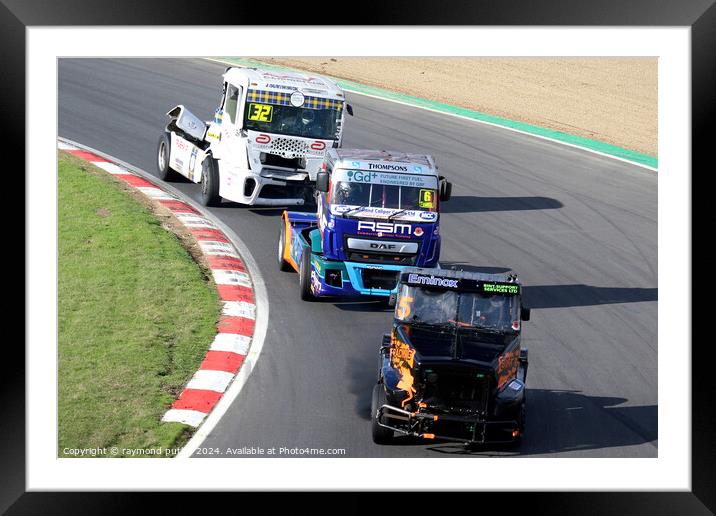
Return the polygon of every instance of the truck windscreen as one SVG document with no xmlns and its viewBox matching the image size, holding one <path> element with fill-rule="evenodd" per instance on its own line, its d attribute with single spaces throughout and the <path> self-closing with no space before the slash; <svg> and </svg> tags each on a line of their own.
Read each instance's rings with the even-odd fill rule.
<svg viewBox="0 0 716 516">
<path fill-rule="evenodd" d="M 365 183 L 339 181 L 334 185 L 331 203 L 336 204 L 386 208 L 391 209 L 400 209 L 430 211 L 436 211 L 436 193 L 435 189 Z"/>
<path fill-rule="evenodd" d="M 283 135 L 317 139 L 336 139 L 341 112 L 334 109 L 315 109 L 286 105 L 266 104 L 251 102 L 247 102 L 245 112 L 245 127 L 249 130 Z"/>
<path fill-rule="evenodd" d="M 449 324 L 463 327 L 501 331 L 511 331 L 515 322 L 519 320 L 518 309 L 518 298 L 514 296 L 507 296 L 498 294 L 488 295 L 477 293 L 422 288 L 402 284 L 400 287 L 398 301 L 396 308 L 396 318 L 407 323 L 423 323 L 432 325 Z"/>
</svg>

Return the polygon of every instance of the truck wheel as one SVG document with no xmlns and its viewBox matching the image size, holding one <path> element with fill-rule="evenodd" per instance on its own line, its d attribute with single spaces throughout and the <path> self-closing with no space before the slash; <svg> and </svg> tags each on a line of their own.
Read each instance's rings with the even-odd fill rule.
<svg viewBox="0 0 716 516">
<path fill-rule="evenodd" d="M 283 257 L 286 239 L 286 233 L 285 224 L 282 219 L 281 226 L 279 233 L 277 255 L 277 259 L 280 271 L 286 272 L 293 271 L 293 268 Z"/>
<path fill-rule="evenodd" d="M 216 206 L 220 204 L 221 199 L 219 195 L 219 175 L 216 162 L 210 154 L 202 161 L 201 192 L 201 197 L 202 203 L 206 206 Z"/>
<path fill-rule="evenodd" d="M 304 250 L 304 251 L 301 257 L 301 261 L 299 265 L 299 280 L 300 296 L 303 301 L 312 301 L 316 299 L 311 289 L 311 271 L 310 250 Z"/>
<path fill-rule="evenodd" d="M 377 411 L 380 406 L 387 404 L 387 400 L 383 384 L 376 384 L 373 389 L 371 407 L 371 414 L 372 436 L 374 443 L 379 444 L 389 444 L 392 440 L 394 434 L 392 430 L 383 427 L 378 424 L 377 415 Z"/>
<path fill-rule="evenodd" d="M 170 168 L 169 164 L 171 144 L 171 139 L 169 133 L 164 132 L 159 139 L 157 149 L 157 160 L 158 176 L 161 180 L 168 181 L 173 181 L 175 172 Z"/>
</svg>

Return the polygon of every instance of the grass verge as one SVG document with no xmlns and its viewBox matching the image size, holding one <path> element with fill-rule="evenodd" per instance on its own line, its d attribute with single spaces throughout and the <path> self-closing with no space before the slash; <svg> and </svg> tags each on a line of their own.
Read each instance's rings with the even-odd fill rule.
<svg viewBox="0 0 716 516">
<path fill-rule="evenodd" d="M 171 455 L 170 449 L 182 446 L 190 435 L 190 427 L 177 423 L 161 423 L 160 418 L 199 366 L 215 333 L 220 310 L 218 295 L 206 270 L 194 261 L 178 236 L 169 231 L 168 214 L 161 217 L 127 185 L 88 163 L 62 152 L 58 165 L 58 456 L 75 456 L 75 449 L 118 449 L 116 456 L 137 456 L 136 450 L 149 450 L 140 456 Z"/>
</svg>

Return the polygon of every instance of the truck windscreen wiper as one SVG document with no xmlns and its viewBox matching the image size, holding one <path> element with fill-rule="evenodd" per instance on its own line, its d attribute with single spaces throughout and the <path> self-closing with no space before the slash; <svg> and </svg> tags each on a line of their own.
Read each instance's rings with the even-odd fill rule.
<svg viewBox="0 0 716 516">
<path fill-rule="evenodd" d="M 388 221 L 392 221 L 393 217 L 395 217 L 409 210 L 409 208 L 404 208 L 406 209 L 402 209 L 388 216 L 387 219 Z"/>
</svg>

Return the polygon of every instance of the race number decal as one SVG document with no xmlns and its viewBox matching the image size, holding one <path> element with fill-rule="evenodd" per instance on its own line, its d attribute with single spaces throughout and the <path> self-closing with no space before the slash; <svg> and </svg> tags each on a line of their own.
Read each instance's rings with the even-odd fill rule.
<svg viewBox="0 0 716 516">
<path fill-rule="evenodd" d="M 407 296 L 403 296 L 400 300 L 398 305 L 397 314 L 398 319 L 404 320 L 410 315 L 411 311 L 411 304 L 413 300 L 413 297 Z"/>
<path fill-rule="evenodd" d="M 420 189 L 419 194 L 420 195 L 419 202 L 419 206 L 423 208 L 434 209 L 434 196 L 435 194 L 433 190 L 425 189 Z"/>
<path fill-rule="evenodd" d="M 265 104 L 249 103 L 249 109 L 248 120 L 255 121 L 267 122 L 271 122 L 272 118 L 273 106 Z"/>
</svg>

